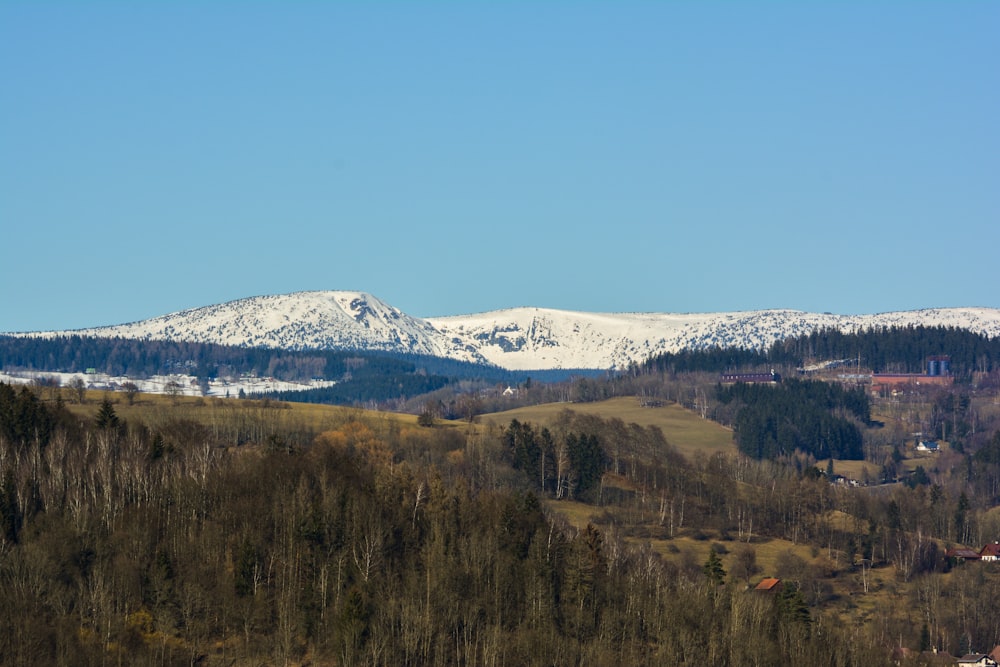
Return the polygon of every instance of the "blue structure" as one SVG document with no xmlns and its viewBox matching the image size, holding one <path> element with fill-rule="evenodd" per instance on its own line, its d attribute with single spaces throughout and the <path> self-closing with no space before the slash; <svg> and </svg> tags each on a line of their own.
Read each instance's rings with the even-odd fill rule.
<svg viewBox="0 0 1000 667">
<path fill-rule="evenodd" d="M 946 355 L 929 357 L 927 363 L 927 376 L 945 376 L 950 375 L 950 357 Z"/>
</svg>

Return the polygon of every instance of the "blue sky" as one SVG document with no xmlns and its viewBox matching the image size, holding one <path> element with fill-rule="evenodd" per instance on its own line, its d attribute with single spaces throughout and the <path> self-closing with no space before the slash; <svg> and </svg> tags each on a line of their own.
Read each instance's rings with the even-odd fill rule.
<svg viewBox="0 0 1000 667">
<path fill-rule="evenodd" d="M 119 323 L 253 295 L 327 289 L 365 290 L 415 316 L 462 314 L 523 305 L 593 311 L 697 312 L 784 307 L 846 314 L 945 306 L 1000 306 L 1000 2 L 747 2 L 24 2 L 4 0 L 0 16 L 0 331 L 59 329 Z"/>
</svg>

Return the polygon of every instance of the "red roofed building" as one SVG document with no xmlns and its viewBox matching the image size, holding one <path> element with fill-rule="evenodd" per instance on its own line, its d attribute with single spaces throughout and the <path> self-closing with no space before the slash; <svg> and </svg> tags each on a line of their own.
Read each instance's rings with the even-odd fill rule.
<svg viewBox="0 0 1000 667">
<path fill-rule="evenodd" d="M 778 590 L 780 583 L 780 579 L 774 578 L 763 578 L 755 588 L 756 591 L 770 592 Z"/>
<path fill-rule="evenodd" d="M 951 548 L 946 551 L 945 556 L 947 558 L 966 561 L 973 560 L 980 560 L 981 558 L 980 554 L 973 550 L 965 548 Z"/>
<path fill-rule="evenodd" d="M 944 375 L 932 376 L 917 374 L 872 374 L 872 387 L 873 391 L 880 391 L 894 386 L 907 385 L 926 385 L 949 386 L 954 385 L 954 377 L 949 375 Z"/>
<path fill-rule="evenodd" d="M 988 561 L 995 561 L 1000 560 L 1000 542 L 995 542 L 986 545 L 981 549 L 979 553 L 981 560 Z"/>
</svg>

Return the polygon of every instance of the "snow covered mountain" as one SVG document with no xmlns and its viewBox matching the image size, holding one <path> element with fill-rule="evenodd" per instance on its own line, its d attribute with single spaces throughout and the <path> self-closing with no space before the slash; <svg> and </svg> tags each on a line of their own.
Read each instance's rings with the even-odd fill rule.
<svg viewBox="0 0 1000 667">
<path fill-rule="evenodd" d="M 939 325 L 966 329 L 992 337 L 1000 334 L 1000 309 L 978 308 L 933 309 L 868 315 L 845 316 L 788 310 L 770 310 L 704 314 L 630 313 L 600 314 L 529 308 L 522 308 L 465 316 L 427 319 L 439 331 L 475 347 L 481 356 L 498 366 L 518 370 L 541 368 L 625 368 L 633 361 L 642 361 L 655 354 L 713 347 L 765 348 L 776 341 L 824 327 L 838 328 L 845 331 L 874 326 Z"/>
<path fill-rule="evenodd" d="M 368 294 L 342 291 L 314 291 L 246 298 L 221 304 L 186 310 L 133 323 L 58 333 L 154 340 L 179 340 L 237 346 L 255 346 L 288 349 L 336 349 L 402 352 L 480 361 L 471 350 L 462 354 L 427 321 L 412 317 Z"/>
<path fill-rule="evenodd" d="M 470 315 L 429 318 L 414 318 L 364 292 L 319 291 L 247 298 L 218 305 L 192 309 L 134 323 L 67 332 L 50 332 L 38 335 L 74 334 L 124 338 L 181 340 L 242 346 L 258 346 L 291 349 L 348 349 L 422 354 L 495 365 L 513 370 L 622 368 L 658 353 L 714 346 L 760 348 L 786 337 L 807 333 L 818 327 L 835 327 L 845 331 L 874 326 L 953 326 L 994 337 L 1000 335 L 1000 308 L 946 308 L 864 315 L 817 314 L 791 310 L 772 310 L 694 314 L 644 313 L 589 313 L 536 308 L 517 308 Z"/>
</svg>

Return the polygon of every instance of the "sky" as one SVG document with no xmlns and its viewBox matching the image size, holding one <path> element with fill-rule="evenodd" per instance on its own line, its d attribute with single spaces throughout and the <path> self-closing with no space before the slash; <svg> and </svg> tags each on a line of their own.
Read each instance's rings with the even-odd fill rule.
<svg viewBox="0 0 1000 667">
<path fill-rule="evenodd" d="M 1000 2 L 545 2 L 235 2 L 61 2 L 2 0 L 0 9 L 0 331 L 60 330 L 122 323 L 250 296 L 312 290 L 363 290 L 415 317 L 457 315 L 521 306 L 602 312 L 710 312 L 775 308 L 854 314 L 953 306 L 1000 306 Z"/>
</svg>

